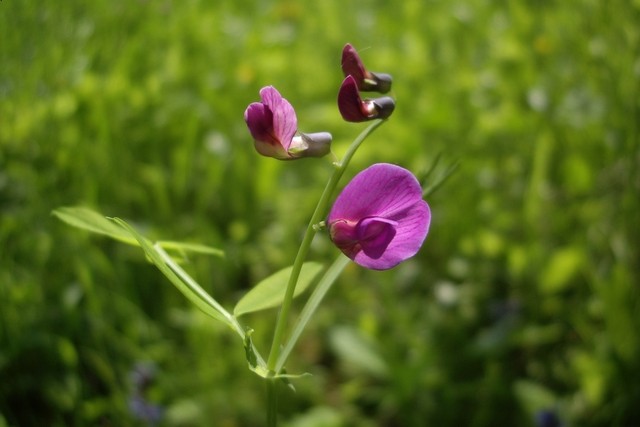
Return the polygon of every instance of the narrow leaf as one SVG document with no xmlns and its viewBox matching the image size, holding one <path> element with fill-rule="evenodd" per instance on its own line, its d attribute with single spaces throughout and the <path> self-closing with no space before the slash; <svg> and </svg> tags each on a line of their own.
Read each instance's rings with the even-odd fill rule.
<svg viewBox="0 0 640 427">
<path fill-rule="evenodd" d="M 281 372 L 288 357 L 311 318 L 324 298 L 346 266 L 350 263 L 350 259 L 341 253 L 338 257 L 328 269 L 320 280 L 305 304 L 286 344 L 279 355 L 275 368 L 275 372 Z"/>
<path fill-rule="evenodd" d="M 247 293 L 237 304 L 234 309 L 234 315 L 238 317 L 244 314 L 275 307 L 281 304 L 284 298 L 286 289 L 287 282 L 291 273 L 292 267 L 287 267 L 273 274 L 260 282 Z M 297 296 L 305 290 L 315 279 L 322 269 L 322 264 L 314 262 L 308 262 L 303 264 L 294 295 Z"/>
<path fill-rule="evenodd" d="M 186 252 L 190 252 L 217 256 L 224 257 L 224 252 L 223 250 L 200 244 L 194 243 L 190 243 L 171 241 L 163 241 L 165 240 L 156 242 L 163 248 L 169 250 L 174 250 L 178 251 L 182 253 Z"/>
<path fill-rule="evenodd" d="M 61 207 L 51 213 L 64 222 L 72 226 L 88 231 L 104 235 L 125 243 L 133 245 L 138 245 L 138 243 L 127 231 L 115 224 L 99 213 L 84 207 Z"/>
<path fill-rule="evenodd" d="M 138 241 L 134 238 L 125 230 L 111 221 L 103 215 L 88 208 L 82 207 L 63 207 L 55 210 L 51 213 L 64 222 L 72 226 L 88 231 L 107 236 L 124 243 L 136 246 L 139 246 Z M 165 249 L 178 251 L 183 254 L 189 252 L 218 256 L 224 256 L 224 251 L 201 244 L 170 241 L 159 241 L 158 243 Z"/>
<path fill-rule="evenodd" d="M 266 379 L 277 378 L 284 382 L 291 390 L 295 392 L 295 388 L 290 380 L 300 378 L 312 375 L 308 373 L 298 374 L 288 374 L 285 372 L 279 374 L 275 374 L 268 370 L 264 362 L 260 357 L 254 345 L 251 336 L 254 330 L 251 329 L 247 330 L 243 341 L 244 345 L 245 353 L 249 369 L 259 376 Z"/>
<path fill-rule="evenodd" d="M 182 270 L 177 271 L 177 266 L 170 268 L 156 248 L 148 240 L 138 233 L 124 221 L 118 218 L 113 218 L 112 220 L 133 236 L 137 241 L 149 259 L 171 282 L 188 299 L 206 314 L 229 325 L 235 329 L 235 325 L 228 319 L 232 316 L 218 304 L 213 298 Z"/>
</svg>

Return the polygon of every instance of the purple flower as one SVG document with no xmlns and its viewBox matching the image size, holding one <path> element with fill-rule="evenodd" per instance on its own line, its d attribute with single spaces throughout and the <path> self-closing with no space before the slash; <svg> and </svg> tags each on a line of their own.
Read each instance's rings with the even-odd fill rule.
<svg viewBox="0 0 640 427">
<path fill-rule="evenodd" d="M 144 421 L 151 423 L 152 425 L 161 421 L 164 412 L 162 407 L 149 402 L 139 395 L 133 395 L 128 402 L 129 409 L 133 416 L 138 419 Z"/>
<path fill-rule="evenodd" d="M 271 85 L 260 90 L 261 102 L 255 102 L 249 105 L 245 111 L 244 117 L 250 132 L 253 137 L 256 150 L 262 155 L 282 160 L 289 160 L 304 157 L 321 157 L 329 153 L 332 136 L 328 132 L 312 133 L 302 133 L 296 136 L 297 128 L 297 119 L 295 111 L 290 103 Z"/>
<path fill-rule="evenodd" d="M 376 119 L 385 119 L 389 117 L 395 108 L 395 103 L 393 99 L 387 96 L 373 99 L 367 99 L 363 100 L 359 95 L 357 83 L 354 77 L 349 74 L 344 80 L 340 88 L 338 96 L 338 107 L 343 119 L 349 122 L 361 122 Z"/>
<path fill-rule="evenodd" d="M 555 411 L 549 410 L 541 410 L 536 413 L 535 420 L 536 426 L 541 427 L 560 427 L 562 424 L 558 416 Z"/>
<path fill-rule="evenodd" d="M 431 216 L 429 205 L 422 199 L 422 188 L 411 172 L 398 166 L 382 163 L 375 164 L 356 175 L 337 198 L 328 216 L 327 223 L 331 239 L 342 252 L 358 264 L 364 267 L 377 270 L 385 270 L 393 267 L 416 254 L 424 242 L 429 228 Z"/>
<path fill-rule="evenodd" d="M 373 91 L 383 93 L 387 93 L 391 87 L 392 79 L 389 74 L 379 73 L 374 73 L 367 70 L 355 49 L 352 45 L 347 43 L 343 49 L 341 66 L 345 77 L 350 75 L 353 76 L 360 91 Z"/>
</svg>

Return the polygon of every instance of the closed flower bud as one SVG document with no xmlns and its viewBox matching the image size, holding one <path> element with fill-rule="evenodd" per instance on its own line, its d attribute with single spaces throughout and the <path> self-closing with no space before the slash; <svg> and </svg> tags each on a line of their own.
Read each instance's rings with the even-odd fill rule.
<svg viewBox="0 0 640 427">
<path fill-rule="evenodd" d="M 338 107 L 343 119 L 349 122 L 362 122 L 377 119 L 386 119 L 391 115 L 395 107 L 395 102 L 392 98 L 387 96 L 383 97 L 363 100 L 360 96 L 356 82 L 353 76 L 349 75 L 344 80 L 340 88 L 338 96 Z"/>
<path fill-rule="evenodd" d="M 373 91 L 381 93 L 387 93 L 391 88 L 392 78 L 389 74 L 383 73 L 375 73 L 367 70 L 352 44 L 346 44 L 343 49 L 341 66 L 345 77 L 351 75 L 355 79 L 357 86 L 360 91 Z"/>
</svg>

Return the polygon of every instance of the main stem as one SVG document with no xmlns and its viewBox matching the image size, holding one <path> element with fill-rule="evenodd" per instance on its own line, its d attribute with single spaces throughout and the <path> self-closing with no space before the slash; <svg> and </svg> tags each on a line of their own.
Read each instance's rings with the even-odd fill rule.
<svg viewBox="0 0 640 427">
<path fill-rule="evenodd" d="M 268 401 L 267 412 L 267 427 L 277 427 L 277 393 L 276 389 L 277 385 L 276 383 L 276 379 L 272 378 L 266 378 L 267 396 Z"/>
<path fill-rule="evenodd" d="M 316 232 L 315 225 L 322 221 L 325 216 L 329 202 L 339 181 L 353 156 L 360 145 L 372 132 L 384 122 L 383 120 L 378 120 L 366 128 L 350 145 L 341 162 L 336 163 L 334 171 L 327 183 L 309 223 L 295 259 L 286 289 L 285 296 L 278 317 L 269 356 L 267 363 L 267 368 L 272 374 L 276 374 L 275 369 L 280 352 L 280 348 L 286 327 L 289 314 L 293 299 L 295 289 L 301 270 Z M 267 389 L 271 392 L 276 392 L 272 389 Z"/>
</svg>

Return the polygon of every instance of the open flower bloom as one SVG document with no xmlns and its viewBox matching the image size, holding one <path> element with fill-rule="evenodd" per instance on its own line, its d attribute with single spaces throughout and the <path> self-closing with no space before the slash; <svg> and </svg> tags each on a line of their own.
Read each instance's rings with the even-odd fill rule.
<svg viewBox="0 0 640 427">
<path fill-rule="evenodd" d="M 291 104 L 285 99 L 280 94 L 274 87 L 268 86 L 260 90 L 261 102 L 255 102 L 249 105 L 245 111 L 244 118 L 250 132 L 253 137 L 256 150 L 262 155 L 282 160 L 289 160 L 304 157 L 321 157 L 329 153 L 332 136 L 326 132 L 295 135 L 297 131 L 297 117 Z"/>
<path fill-rule="evenodd" d="M 345 76 L 353 76 L 357 84 L 359 90 L 364 91 L 373 91 L 382 93 L 386 93 L 391 89 L 392 77 L 388 74 L 371 72 L 366 69 L 355 49 L 352 45 L 346 44 L 343 49 L 341 66 Z"/>
<path fill-rule="evenodd" d="M 387 96 L 373 99 L 361 99 L 355 78 L 349 74 L 344 80 L 340 88 L 338 95 L 338 107 L 343 119 L 349 122 L 361 122 L 376 119 L 386 119 L 391 115 L 395 107 L 395 103 L 393 99 Z"/>
<path fill-rule="evenodd" d="M 331 239 L 344 254 L 363 267 L 378 270 L 388 269 L 415 255 L 423 244 L 429 228 L 431 216 L 429 205 L 422 199 L 422 188 L 413 174 L 404 168 L 390 164 L 375 164 L 356 175 L 337 198 L 328 216 L 327 223 Z"/>
</svg>

